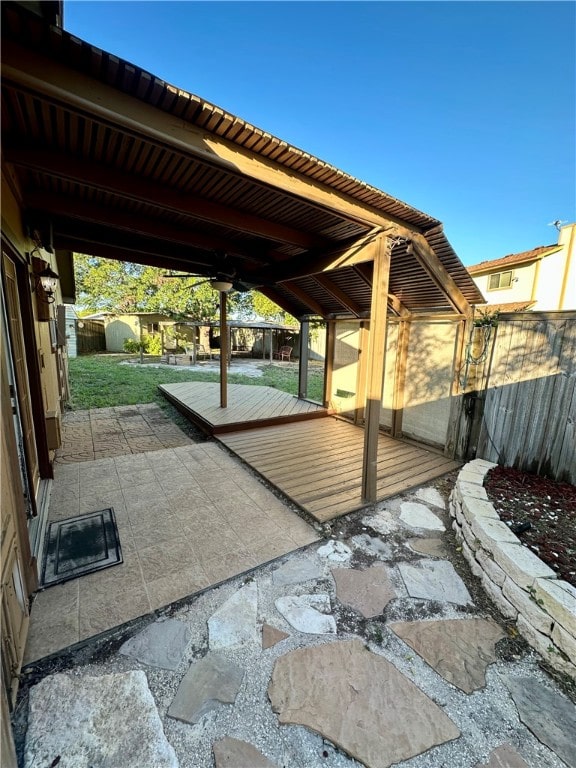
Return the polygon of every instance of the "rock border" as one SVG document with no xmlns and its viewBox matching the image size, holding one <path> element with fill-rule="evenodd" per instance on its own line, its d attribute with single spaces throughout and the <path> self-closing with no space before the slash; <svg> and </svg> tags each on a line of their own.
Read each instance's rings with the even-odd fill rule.
<svg viewBox="0 0 576 768">
<path fill-rule="evenodd" d="M 465 465 L 459 473 L 449 499 L 449 511 L 454 520 L 452 526 L 462 547 L 462 551 L 474 575 L 479 578 L 487 595 L 505 617 L 516 622 L 516 629 L 528 642 L 554 668 L 576 680 L 576 589 L 566 581 L 558 579 L 556 573 L 539 559 L 530 549 L 526 548 L 505 523 L 501 521 L 484 488 L 485 475 L 497 464 L 476 458 Z"/>
</svg>

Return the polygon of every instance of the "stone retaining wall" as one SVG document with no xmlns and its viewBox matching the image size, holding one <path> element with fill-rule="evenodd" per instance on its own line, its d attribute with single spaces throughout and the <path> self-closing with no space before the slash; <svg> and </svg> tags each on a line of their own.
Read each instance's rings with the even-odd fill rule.
<svg viewBox="0 0 576 768">
<path fill-rule="evenodd" d="M 505 523 L 501 521 L 483 486 L 485 475 L 496 464 L 480 459 L 468 463 L 460 472 L 450 498 L 449 509 L 454 520 L 453 527 L 473 574 L 481 580 L 483 588 L 505 617 L 515 620 L 518 631 L 553 667 L 576 679 L 576 588 L 562 580 L 529 549 L 524 546 Z"/>
</svg>

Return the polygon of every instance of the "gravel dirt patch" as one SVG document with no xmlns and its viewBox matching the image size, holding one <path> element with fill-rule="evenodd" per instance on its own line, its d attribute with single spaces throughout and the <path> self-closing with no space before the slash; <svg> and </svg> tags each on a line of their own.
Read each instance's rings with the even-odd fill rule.
<svg viewBox="0 0 576 768">
<path fill-rule="evenodd" d="M 576 486 L 509 468 L 498 466 L 488 472 L 485 481 L 485 488 L 491 502 L 502 520 L 508 524 L 523 544 L 529 548 L 564 580 L 576 587 Z"/>
</svg>

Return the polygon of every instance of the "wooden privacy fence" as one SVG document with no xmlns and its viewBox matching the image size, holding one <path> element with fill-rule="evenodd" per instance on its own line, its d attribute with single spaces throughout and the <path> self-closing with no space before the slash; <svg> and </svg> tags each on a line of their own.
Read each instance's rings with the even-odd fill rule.
<svg viewBox="0 0 576 768">
<path fill-rule="evenodd" d="M 477 409 L 477 457 L 576 484 L 576 312 L 502 314 L 490 341 L 482 374 L 476 386 L 483 408 Z"/>
<path fill-rule="evenodd" d="M 104 325 L 101 321 L 87 320 L 76 320 L 76 331 L 77 353 L 82 354 L 106 350 L 106 342 Z"/>
</svg>

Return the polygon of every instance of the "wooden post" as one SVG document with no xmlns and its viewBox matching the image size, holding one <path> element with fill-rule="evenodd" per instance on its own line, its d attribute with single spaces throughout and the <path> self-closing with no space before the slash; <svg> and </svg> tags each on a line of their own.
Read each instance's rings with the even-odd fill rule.
<svg viewBox="0 0 576 768">
<path fill-rule="evenodd" d="M 331 397 L 332 391 L 333 369 L 335 345 L 335 321 L 329 321 L 326 325 L 326 341 L 325 364 L 324 386 L 323 401 L 323 407 L 328 407 Z"/>
<path fill-rule="evenodd" d="M 220 292 L 220 408 L 227 408 L 227 359 L 228 355 L 227 314 L 227 296 L 225 292 Z"/>
<path fill-rule="evenodd" d="M 270 351 L 269 356 L 270 362 L 272 365 L 273 359 L 273 345 L 274 335 L 274 331 L 271 327 L 270 332 Z"/>
<path fill-rule="evenodd" d="M 299 372 L 298 397 L 303 399 L 307 397 L 308 381 L 308 358 L 309 336 L 309 321 L 301 321 L 300 326 L 300 339 L 299 362 Z"/>
<path fill-rule="evenodd" d="M 385 365 L 386 320 L 391 248 L 385 235 L 379 235 L 377 242 L 377 249 L 374 261 L 367 371 L 367 389 L 362 480 L 362 500 L 374 503 L 377 499 L 377 458 L 380 415 Z"/>
</svg>

